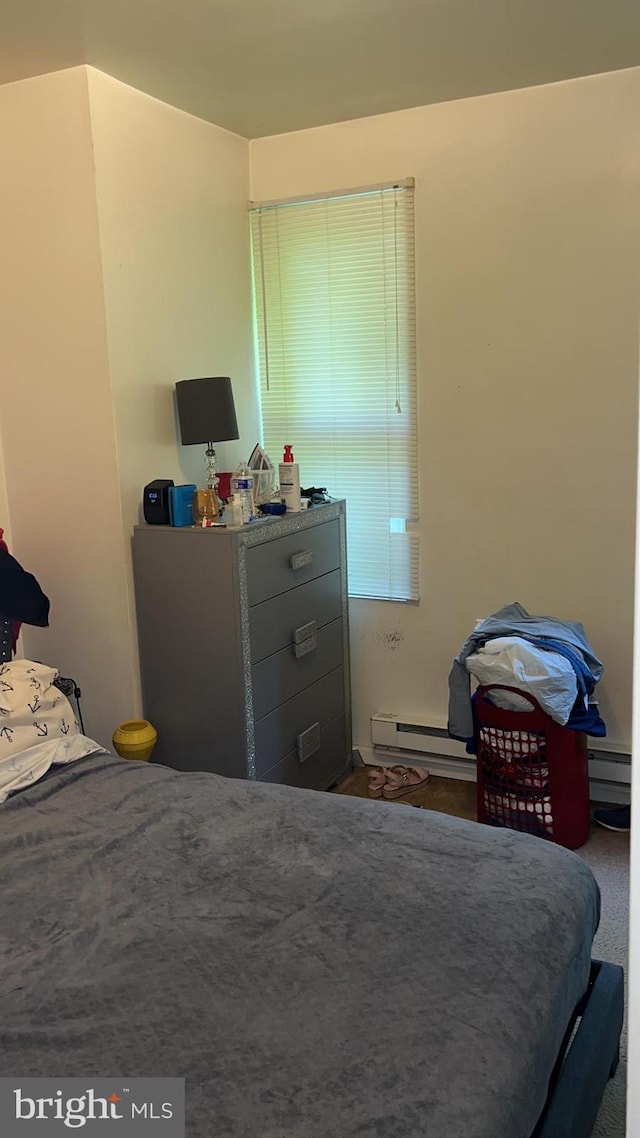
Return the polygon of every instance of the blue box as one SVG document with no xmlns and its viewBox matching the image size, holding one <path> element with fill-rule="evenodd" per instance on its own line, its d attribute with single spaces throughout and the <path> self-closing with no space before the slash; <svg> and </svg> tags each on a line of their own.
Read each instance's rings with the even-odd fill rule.
<svg viewBox="0 0 640 1138">
<path fill-rule="evenodd" d="M 169 487 L 168 492 L 170 525 L 180 527 L 193 525 L 192 504 L 196 488 L 196 484 L 186 484 L 182 485 Z"/>
</svg>

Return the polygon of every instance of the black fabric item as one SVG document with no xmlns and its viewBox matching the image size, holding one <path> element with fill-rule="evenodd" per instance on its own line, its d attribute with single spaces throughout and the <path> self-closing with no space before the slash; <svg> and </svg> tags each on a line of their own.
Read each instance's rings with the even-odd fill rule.
<svg viewBox="0 0 640 1138">
<path fill-rule="evenodd" d="M 24 570 L 16 559 L 4 549 L 0 548 L 0 614 L 5 618 L 41 627 L 48 627 L 50 603 L 34 576 Z"/>
</svg>

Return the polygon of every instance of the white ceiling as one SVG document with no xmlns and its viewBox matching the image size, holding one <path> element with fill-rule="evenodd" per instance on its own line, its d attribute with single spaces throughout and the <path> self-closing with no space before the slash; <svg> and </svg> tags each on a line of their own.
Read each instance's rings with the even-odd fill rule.
<svg viewBox="0 0 640 1138">
<path fill-rule="evenodd" d="M 0 84 L 86 62 L 137 88 L 246 137 L 257 137 L 383 112 L 640 65 L 640 0 L 259 0 L 0 0 Z"/>
</svg>

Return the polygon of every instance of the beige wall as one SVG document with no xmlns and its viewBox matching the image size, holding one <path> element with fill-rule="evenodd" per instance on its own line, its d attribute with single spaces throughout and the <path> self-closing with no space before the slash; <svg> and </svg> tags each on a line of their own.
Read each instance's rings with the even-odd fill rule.
<svg viewBox="0 0 640 1138">
<path fill-rule="evenodd" d="M 121 511 L 109 383 L 101 267 L 85 68 L 80 68 L 0 87 L 0 151 L 2 155 L 0 226 L 2 269 L 0 276 L 0 408 L 12 553 L 37 577 L 51 601 L 51 622 L 48 630 L 23 629 L 23 654 L 49 662 L 81 682 L 87 730 L 100 740 L 110 734 L 112 715 L 127 710 L 132 678 L 124 572 Z"/>
<path fill-rule="evenodd" d="M 640 69 L 555 85 L 420 108 L 252 142 L 252 200 L 264 200 L 367 185 L 408 176 L 416 177 L 416 212 L 421 532 L 421 601 L 418 606 L 352 601 L 352 663 L 355 743 L 369 743 L 369 715 L 376 710 L 446 718 L 449 664 L 478 618 L 517 598 L 531 611 L 584 622 L 589 639 L 607 667 L 598 692 L 612 743 L 630 743 L 640 236 Z"/>
<path fill-rule="evenodd" d="M 118 721 L 140 712 L 134 611 L 131 592 L 130 543 L 144 485 L 156 476 L 201 482 L 205 448 L 180 448 L 173 410 L 173 385 L 178 378 L 207 374 L 232 375 L 242 439 L 218 447 L 222 470 L 249 453 L 258 436 L 253 392 L 250 278 L 246 201 L 248 196 L 248 142 L 147 97 L 91 69 L 79 68 L 0 88 L 0 145 L 2 152 L 0 232 L 4 271 L 0 275 L 0 420 L 6 472 L 6 496 L 0 486 L 0 507 L 10 514 L 12 551 L 37 577 L 52 601 L 51 628 L 23 630 L 23 653 L 50 662 L 80 681 L 87 734 L 107 744 Z"/>
<path fill-rule="evenodd" d="M 88 75 L 111 382 L 125 540 L 128 552 L 133 526 L 141 520 L 142 487 L 156 477 L 203 484 L 205 447 L 180 447 L 174 408 L 174 387 L 176 380 L 206 375 L 231 375 L 241 440 L 217 446 L 220 470 L 232 468 L 249 455 L 258 438 L 257 402 L 254 395 L 249 244 L 246 205 L 249 190 L 248 141 L 149 97 L 89 67 Z M 132 641 L 135 650 L 135 625 L 131 581 L 127 573 L 131 612 Z"/>
<path fill-rule="evenodd" d="M 421 455 L 422 599 L 419 606 L 351 603 L 355 740 L 365 746 L 372 710 L 445 717 L 449 664 L 476 618 L 516 598 L 532 610 L 582 620 L 607 669 L 599 691 L 611 741 L 628 745 L 630 730 L 639 245 L 638 69 L 561 84 L 402 112 L 251 143 L 252 198 L 265 199 L 415 176 Z M 11 516 L 12 548 L 52 597 L 52 628 L 24 633 L 25 649 L 81 679 L 89 733 L 108 739 L 115 722 L 139 709 L 128 544 L 144 483 L 155 476 L 200 481 L 202 454 L 178 447 L 172 400 L 174 380 L 195 374 L 232 374 L 243 439 L 219 447 L 221 467 L 233 465 L 256 441 L 245 206 L 248 143 L 88 69 L 81 68 L 0 88 L 1 192 L 0 330 L 6 364 L 0 375 L 0 408 L 7 491 L 1 505 Z"/>
<path fill-rule="evenodd" d="M 253 377 L 251 293 L 248 226 L 246 207 L 249 190 L 248 141 L 152 98 L 90 67 L 88 75 L 109 353 L 125 531 L 128 535 L 139 518 L 142 487 L 156 476 L 203 483 L 205 447 L 180 448 L 174 409 L 174 387 L 176 380 L 206 375 L 231 375 L 241 440 L 217 446 L 220 470 L 248 456 L 257 440 L 258 422 Z"/>
</svg>

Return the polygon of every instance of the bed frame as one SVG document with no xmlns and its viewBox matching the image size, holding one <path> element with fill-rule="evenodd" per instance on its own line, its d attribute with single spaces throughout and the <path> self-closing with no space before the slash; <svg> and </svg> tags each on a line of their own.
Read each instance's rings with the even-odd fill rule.
<svg viewBox="0 0 640 1138">
<path fill-rule="evenodd" d="M 608 1079 L 615 1075 L 619 1058 L 619 1045 L 624 1013 L 624 975 L 621 966 L 593 960 L 588 989 L 577 1007 L 567 1031 L 562 1049 L 552 1076 L 547 1104 L 531 1138 L 587 1138 L 591 1135 Z"/>
<path fill-rule="evenodd" d="M 11 662 L 13 654 L 13 633 L 12 620 L 0 615 L 0 663 Z"/>
</svg>

